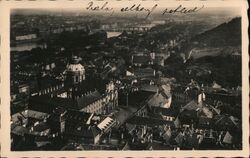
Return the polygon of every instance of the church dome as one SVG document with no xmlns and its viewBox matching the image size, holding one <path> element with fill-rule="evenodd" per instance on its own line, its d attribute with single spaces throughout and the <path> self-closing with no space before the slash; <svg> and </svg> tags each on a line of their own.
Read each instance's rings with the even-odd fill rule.
<svg viewBox="0 0 250 158">
<path fill-rule="evenodd" d="M 71 62 L 67 67 L 67 75 L 66 79 L 68 83 L 72 84 L 76 84 L 80 83 L 85 80 L 85 71 L 84 66 L 79 63 L 79 61 L 82 59 L 75 56 L 73 56 Z"/>
<path fill-rule="evenodd" d="M 67 70 L 70 71 L 76 72 L 79 71 L 84 71 L 85 70 L 83 66 L 79 63 L 77 64 L 72 64 L 68 65 Z"/>
<path fill-rule="evenodd" d="M 80 60 L 81 59 L 76 56 L 73 56 L 72 59 L 71 63 L 68 65 L 67 70 L 72 72 L 76 72 L 83 71 L 85 70 L 83 64 L 82 66 L 79 62 Z"/>
</svg>

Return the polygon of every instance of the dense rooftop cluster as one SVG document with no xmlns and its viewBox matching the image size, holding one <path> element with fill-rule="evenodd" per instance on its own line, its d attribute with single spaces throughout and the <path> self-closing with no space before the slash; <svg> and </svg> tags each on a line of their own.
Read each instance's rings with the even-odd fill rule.
<svg viewBox="0 0 250 158">
<path fill-rule="evenodd" d="M 159 21 L 138 19 L 126 22 L 126 18 L 111 19 L 107 23 L 102 20 L 89 17 L 85 19 L 80 16 L 66 16 L 38 15 L 28 16 L 16 15 L 12 17 L 11 27 L 12 31 L 11 40 L 11 137 L 11 150 L 179 150 L 234 149 L 242 149 L 241 83 L 241 75 L 234 74 L 235 83 L 217 73 L 223 71 L 225 63 L 236 67 L 228 72 L 229 77 L 241 67 L 241 53 L 238 46 L 214 48 L 204 46 L 203 41 L 193 41 L 193 37 L 207 28 L 203 25 L 195 33 L 196 23 L 163 20 Z M 224 61 L 219 64 L 211 64 L 217 59 Z M 221 29 L 228 26 L 224 24 Z M 114 36 L 114 31 L 119 33 Z M 203 40 L 206 35 L 202 35 Z M 110 31 L 113 35 L 109 36 Z"/>
</svg>

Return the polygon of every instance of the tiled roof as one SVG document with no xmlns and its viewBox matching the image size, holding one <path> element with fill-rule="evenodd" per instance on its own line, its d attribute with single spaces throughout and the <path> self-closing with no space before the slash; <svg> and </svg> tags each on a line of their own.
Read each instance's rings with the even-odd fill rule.
<svg viewBox="0 0 250 158">
<path fill-rule="evenodd" d="M 79 110 L 80 109 L 81 109 L 102 98 L 101 94 L 97 91 L 93 91 L 95 92 L 92 92 L 82 97 L 78 98 L 76 102 Z"/>
</svg>

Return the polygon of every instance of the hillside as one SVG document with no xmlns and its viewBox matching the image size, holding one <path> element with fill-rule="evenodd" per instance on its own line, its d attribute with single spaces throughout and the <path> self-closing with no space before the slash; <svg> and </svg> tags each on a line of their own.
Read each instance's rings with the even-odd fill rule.
<svg viewBox="0 0 250 158">
<path fill-rule="evenodd" d="M 225 46 L 237 46 L 241 45 L 241 18 L 237 17 L 226 23 L 224 23 L 212 29 L 198 35 L 194 37 L 191 41 L 195 43 L 199 42 L 198 43 L 199 46 L 218 47 Z"/>
<path fill-rule="evenodd" d="M 241 85 L 241 64 L 242 66 L 241 59 L 241 18 L 235 18 L 230 21 L 222 24 L 212 29 L 195 36 L 191 41 L 188 52 L 186 55 L 187 62 L 186 65 L 186 69 L 191 69 L 196 73 L 191 76 L 194 79 L 203 83 L 211 83 L 215 81 L 224 87 L 236 87 Z"/>
</svg>

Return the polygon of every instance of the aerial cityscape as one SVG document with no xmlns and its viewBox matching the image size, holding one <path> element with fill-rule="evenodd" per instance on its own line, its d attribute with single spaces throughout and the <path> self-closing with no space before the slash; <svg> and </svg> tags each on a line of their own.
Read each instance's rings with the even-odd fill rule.
<svg viewBox="0 0 250 158">
<path fill-rule="evenodd" d="M 11 100 L 10 104 L 11 118 L 11 151 L 56 150 L 195 150 L 242 150 L 242 86 L 241 17 L 236 13 L 209 11 L 192 15 L 181 15 L 161 16 L 156 14 L 146 18 L 139 15 L 131 16 L 107 16 L 100 14 L 89 14 L 78 11 L 55 11 L 21 9 L 12 11 L 10 19 L 10 78 Z"/>
</svg>

